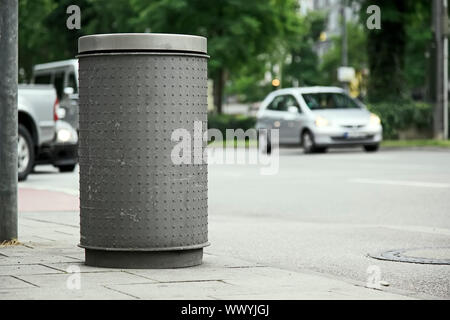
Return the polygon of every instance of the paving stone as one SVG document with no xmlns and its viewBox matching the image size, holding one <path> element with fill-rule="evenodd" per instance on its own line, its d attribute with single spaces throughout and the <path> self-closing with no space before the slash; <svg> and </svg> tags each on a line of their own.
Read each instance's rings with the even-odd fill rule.
<svg viewBox="0 0 450 320">
<path fill-rule="evenodd" d="M 68 290 L 68 283 L 72 283 L 78 277 L 81 288 L 89 288 L 115 284 L 132 284 L 155 283 L 154 281 L 124 272 L 95 272 L 93 273 L 81 273 L 77 274 L 75 273 L 57 274 L 35 275 L 25 275 L 17 276 L 18 278 L 42 288 L 54 288 L 58 290 Z"/>
<path fill-rule="evenodd" d="M 62 289 L 58 290 L 53 288 L 41 288 L 19 289 L 10 289 L 6 290 L 0 289 L 0 300 L 52 300 L 79 300 L 84 299 L 91 300 L 120 300 L 137 299 L 132 296 L 103 287 L 96 287 L 94 288 L 90 288 L 78 290 L 72 290 Z"/>
<path fill-rule="evenodd" d="M 35 287 L 34 286 L 19 279 L 15 278 L 11 276 L 0 276 L 0 290 L 11 289 L 31 288 Z"/>
<path fill-rule="evenodd" d="M 43 265 L 33 264 L 31 265 L 24 265 L 4 266 L 0 266 L 0 275 L 29 275 L 48 274 L 61 273 L 61 271 L 56 270 Z"/>
<path fill-rule="evenodd" d="M 232 294 L 231 285 L 218 281 L 204 281 L 200 282 L 185 282 L 165 283 L 143 284 L 111 285 L 106 286 L 108 287 L 123 292 L 142 299 L 191 299 L 196 300 L 200 299 L 202 300 L 213 299 L 212 295 L 221 296 L 227 293 Z"/>
<path fill-rule="evenodd" d="M 168 282 L 175 281 L 179 282 L 186 281 L 196 281 L 219 280 L 234 279 L 238 281 L 246 278 L 255 276 L 254 269 L 259 269 L 258 267 L 240 268 L 223 268 L 212 266 L 196 266 L 198 267 L 174 269 L 159 269 L 151 270 L 133 269 L 127 270 L 127 272 L 149 278 L 161 282 Z M 257 276 L 258 281 L 262 281 L 263 277 Z"/>
<path fill-rule="evenodd" d="M 84 249 L 77 247 L 79 242 L 78 213 L 44 213 L 28 213 L 19 217 L 21 236 L 20 241 L 25 245 L 0 248 L 0 299 L 165 299 L 389 299 L 410 298 L 390 293 L 371 289 L 323 276 L 280 269 L 226 256 L 216 255 L 210 246 L 205 250 L 204 264 L 190 268 L 149 270 L 135 269 L 115 269 L 84 266 Z M 70 290 L 66 284 L 80 275 L 81 283 L 81 290 Z M 70 266 L 79 268 L 80 274 L 67 273 Z"/>
<path fill-rule="evenodd" d="M 96 272 L 118 272 L 128 270 L 130 269 L 110 268 L 94 267 L 85 265 L 83 261 L 76 260 L 71 262 L 53 263 L 46 264 L 46 266 L 60 270 L 66 273 L 67 269 L 67 268 L 75 266 L 79 268 L 81 273 L 82 273 L 89 272 L 87 273 Z"/>
<path fill-rule="evenodd" d="M 2 256 L 9 257 L 22 257 L 31 256 L 37 253 L 34 251 L 33 253 L 33 248 L 30 248 L 25 246 L 19 245 L 21 246 L 16 246 L 0 247 L 0 259 Z"/>
<path fill-rule="evenodd" d="M 13 265 L 41 264 L 64 263 L 75 263 L 81 261 L 74 257 L 55 255 L 40 254 L 36 254 L 36 255 L 24 257 L 0 257 L 0 266 Z"/>
<path fill-rule="evenodd" d="M 228 268 L 240 268 L 251 267 L 262 266 L 264 265 L 254 262 L 244 261 L 244 260 L 223 256 L 213 254 L 208 251 L 206 251 L 204 255 L 203 264 L 200 266 L 204 267 L 208 267 L 212 266 Z"/>
</svg>

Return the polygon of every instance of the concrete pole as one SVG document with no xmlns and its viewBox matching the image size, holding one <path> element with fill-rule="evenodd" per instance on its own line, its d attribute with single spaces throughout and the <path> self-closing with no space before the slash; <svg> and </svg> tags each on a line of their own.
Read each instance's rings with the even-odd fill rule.
<svg viewBox="0 0 450 320">
<path fill-rule="evenodd" d="M 433 0 L 432 13 L 433 22 L 434 40 L 435 43 L 434 48 L 435 65 L 433 70 L 436 78 L 434 84 L 433 100 L 435 104 L 434 111 L 433 130 L 435 139 L 448 139 L 448 61 L 448 42 L 447 35 L 448 23 L 447 0 Z"/>
<path fill-rule="evenodd" d="M 341 27 L 341 66 L 348 66 L 348 49 L 347 30 L 346 7 L 347 1 L 345 0 L 341 0 L 341 9 L 340 7 L 341 13 L 342 24 Z M 349 85 L 346 81 L 343 84 L 344 89 L 348 92 L 349 90 Z"/>
<path fill-rule="evenodd" d="M 448 94 L 449 90 L 448 85 L 448 42 L 449 24 L 448 17 L 448 0 L 443 0 L 443 22 L 444 26 L 443 43 L 443 118 L 443 122 L 444 128 L 443 132 L 444 136 L 444 140 L 449 138 L 449 123 Z"/>
<path fill-rule="evenodd" d="M 341 38 L 342 42 L 341 61 L 341 66 L 347 66 L 348 64 L 348 46 L 347 33 L 347 29 L 346 22 L 347 24 L 346 13 L 346 2 L 345 0 L 341 0 L 341 12 L 342 22 L 341 31 L 342 35 Z"/>
<path fill-rule="evenodd" d="M 17 210 L 18 157 L 17 152 L 18 130 L 17 95 L 18 77 L 18 0 L 0 0 L 0 242 L 17 239 L 18 235 Z"/>
</svg>

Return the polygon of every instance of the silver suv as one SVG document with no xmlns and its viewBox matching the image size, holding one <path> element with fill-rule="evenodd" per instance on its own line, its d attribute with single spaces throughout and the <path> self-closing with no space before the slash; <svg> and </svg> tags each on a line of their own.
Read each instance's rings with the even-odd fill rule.
<svg viewBox="0 0 450 320">
<path fill-rule="evenodd" d="M 335 87 L 306 87 L 302 88 L 290 88 L 278 90 L 271 93 L 264 99 L 257 114 L 257 120 L 256 129 L 279 129 L 279 144 L 301 144 L 305 153 L 324 152 L 330 147 L 363 146 L 366 151 L 370 152 L 377 151 L 382 138 L 382 128 L 379 117 L 369 112 L 362 103 L 349 97 L 343 89 Z M 259 141 L 266 151 L 270 153 L 270 134 L 269 141 Z"/>
</svg>

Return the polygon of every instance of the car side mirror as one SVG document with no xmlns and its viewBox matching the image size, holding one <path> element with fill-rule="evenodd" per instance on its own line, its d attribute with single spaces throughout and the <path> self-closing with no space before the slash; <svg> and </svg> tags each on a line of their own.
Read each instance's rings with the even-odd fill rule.
<svg viewBox="0 0 450 320">
<path fill-rule="evenodd" d="M 64 94 L 69 96 L 73 94 L 74 94 L 74 88 L 70 87 L 65 87 L 64 90 Z"/>
<path fill-rule="evenodd" d="M 294 114 L 298 114 L 299 112 L 299 111 L 298 107 L 294 106 L 289 106 L 287 109 L 287 111 Z"/>
</svg>

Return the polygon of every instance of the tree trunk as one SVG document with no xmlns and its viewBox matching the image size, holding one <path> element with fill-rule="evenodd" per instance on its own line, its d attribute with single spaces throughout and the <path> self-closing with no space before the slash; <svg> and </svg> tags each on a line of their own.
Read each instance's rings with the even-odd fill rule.
<svg viewBox="0 0 450 320">
<path fill-rule="evenodd" d="M 224 89 L 225 79 L 224 80 L 225 73 L 223 69 L 219 69 L 217 72 L 216 76 L 214 79 L 213 85 L 213 89 L 214 105 L 218 114 L 222 114 L 223 90 Z"/>
<path fill-rule="evenodd" d="M 368 46 L 368 60 L 370 72 L 368 87 L 368 97 L 370 102 L 377 102 L 404 98 L 405 93 L 404 68 L 404 57 L 406 37 L 404 16 L 407 10 L 406 0 L 389 1 L 385 0 L 372 0 L 365 3 L 378 5 L 381 9 L 381 29 L 377 30 L 369 30 L 367 42 Z"/>
</svg>

